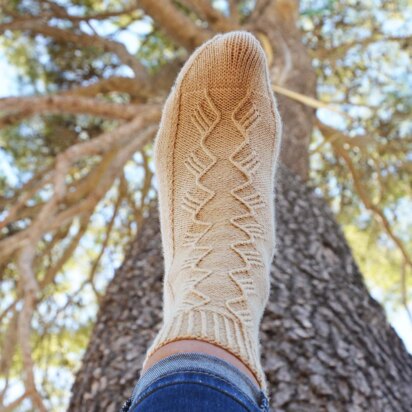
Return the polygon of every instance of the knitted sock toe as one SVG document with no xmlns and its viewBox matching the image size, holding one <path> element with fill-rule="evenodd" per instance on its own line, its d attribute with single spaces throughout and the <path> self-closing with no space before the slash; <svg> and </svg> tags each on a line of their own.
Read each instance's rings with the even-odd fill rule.
<svg viewBox="0 0 412 412">
<path fill-rule="evenodd" d="M 160 216 L 165 263 L 164 294 L 164 321 L 160 331 L 148 352 L 147 358 L 166 343 L 183 339 L 197 339 L 215 344 L 234 354 L 247 365 L 265 389 L 266 383 L 261 365 L 258 333 L 261 318 L 268 299 L 270 287 L 269 273 L 274 251 L 274 210 L 273 206 L 274 176 L 280 138 L 280 121 L 270 85 L 265 55 L 258 41 L 248 32 L 234 32 L 216 36 L 195 51 L 182 69 L 166 102 L 155 144 L 155 163 L 158 182 Z"/>
</svg>

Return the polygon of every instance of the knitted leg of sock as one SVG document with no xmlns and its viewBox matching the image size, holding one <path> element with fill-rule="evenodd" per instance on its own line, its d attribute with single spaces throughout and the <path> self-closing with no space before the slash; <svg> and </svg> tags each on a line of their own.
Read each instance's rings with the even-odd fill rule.
<svg viewBox="0 0 412 412">
<path fill-rule="evenodd" d="M 162 328 L 148 351 L 147 358 L 166 343 L 183 339 L 196 339 L 216 344 L 240 358 L 255 375 L 263 388 L 267 387 L 261 365 L 258 333 L 261 318 L 268 299 L 270 287 L 269 273 L 274 251 L 274 210 L 273 205 L 274 177 L 280 137 L 280 120 L 271 89 L 265 55 L 258 41 L 249 33 L 240 31 L 216 36 L 195 51 L 181 71 L 165 104 L 160 127 L 155 143 L 155 163 L 158 182 L 160 216 L 165 263 L 164 294 L 164 320 Z"/>
</svg>

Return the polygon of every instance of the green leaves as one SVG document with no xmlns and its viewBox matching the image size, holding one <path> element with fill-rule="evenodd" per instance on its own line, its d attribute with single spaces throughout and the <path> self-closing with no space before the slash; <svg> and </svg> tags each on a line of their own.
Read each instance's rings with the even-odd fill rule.
<svg viewBox="0 0 412 412">
<path fill-rule="evenodd" d="M 317 16 L 322 16 L 328 14 L 330 14 L 333 10 L 335 4 L 338 3 L 338 0 L 326 0 L 322 2 L 319 3 L 324 3 L 317 7 L 311 8 L 312 4 L 317 2 L 309 1 L 302 1 L 301 4 L 301 15 L 310 17 Z"/>
</svg>

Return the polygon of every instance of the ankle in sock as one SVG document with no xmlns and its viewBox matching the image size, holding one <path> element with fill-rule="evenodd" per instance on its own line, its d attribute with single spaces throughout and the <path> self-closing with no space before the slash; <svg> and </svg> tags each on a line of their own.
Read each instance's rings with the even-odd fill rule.
<svg viewBox="0 0 412 412">
<path fill-rule="evenodd" d="M 267 387 L 260 361 L 259 324 L 271 290 L 269 274 L 275 246 L 274 215 L 274 178 L 279 147 L 281 124 L 270 84 L 265 54 L 258 41 L 248 32 L 232 32 L 216 36 L 195 51 L 180 72 L 165 105 L 155 145 L 155 162 L 158 184 L 160 217 L 165 265 L 164 290 L 164 321 L 160 331 L 147 353 L 147 358 L 161 347 L 170 342 L 185 339 L 197 339 L 218 345 L 239 358 L 254 374 L 262 387 Z"/>
</svg>

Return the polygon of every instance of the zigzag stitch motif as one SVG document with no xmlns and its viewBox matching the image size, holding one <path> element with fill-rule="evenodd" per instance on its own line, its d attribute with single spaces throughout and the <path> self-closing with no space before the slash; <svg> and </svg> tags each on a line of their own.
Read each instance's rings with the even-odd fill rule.
<svg viewBox="0 0 412 412">
<path fill-rule="evenodd" d="M 183 245 L 194 248 L 191 256 L 187 258 L 183 265 L 182 269 L 192 270 L 193 274 L 197 275 L 188 283 L 184 300 L 184 309 L 198 307 L 207 304 L 211 299 L 200 291 L 196 289 L 196 286 L 210 275 L 212 271 L 199 268 L 198 265 L 201 260 L 212 251 L 212 247 L 201 247 L 196 245 L 200 240 L 211 228 L 212 224 L 198 219 L 198 214 L 203 208 L 214 196 L 215 192 L 203 185 L 201 179 L 215 164 L 217 160 L 216 156 L 206 147 L 205 141 L 220 119 L 220 114 L 205 90 L 205 97 L 199 104 L 192 114 L 191 119 L 201 136 L 200 147 L 189 154 L 184 163 L 188 170 L 194 175 L 196 183 L 196 188 L 194 192 L 187 192 L 184 197 L 181 206 L 192 214 L 192 224 L 185 236 Z M 207 164 L 201 157 L 205 157 L 211 161 Z"/>
<path fill-rule="evenodd" d="M 260 254 L 256 248 L 255 244 L 255 240 L 259 238 L 263 239 L 265 232 L 263 226 L 256 221 L 256 210 L 266 205 L 260 194 L 254 188 L 252 184 L 252 179 L 260 164 L 259 160 L 256 153 L 251 147 L 248 132 L 251 127 L 259 119 L 259 114 L 250 97 L 250 92 L 245 97 L 239 104 L 232 114 L 232 120 L 244 138 L 244 141 L 232 155 L 230 159 L 233 165 L 243 173 L 246 179 L 244 183 L 231 190 L 231 194 L 235 198 L 247 208 L 248 212 L 231 219 L 231 224 L 242 231 L 248 236 L 248 240 L 242 240 L 231 245 L 231 249 L 238 254 L 244 263 L 243 267 L 234 269 L 229 272 L 229 276 L 238 287 L 242 295 L 236 298 L 227 301 L 226 305 L 233 314 L 247 325 L 251 326 L 252 320 L 251 314 L 248 308 L 248 302 L 247 295 L 256 294 L 251 276 L 250 271 L 253 266 L 258 267 L 264 266 Z"/>
</svg>

